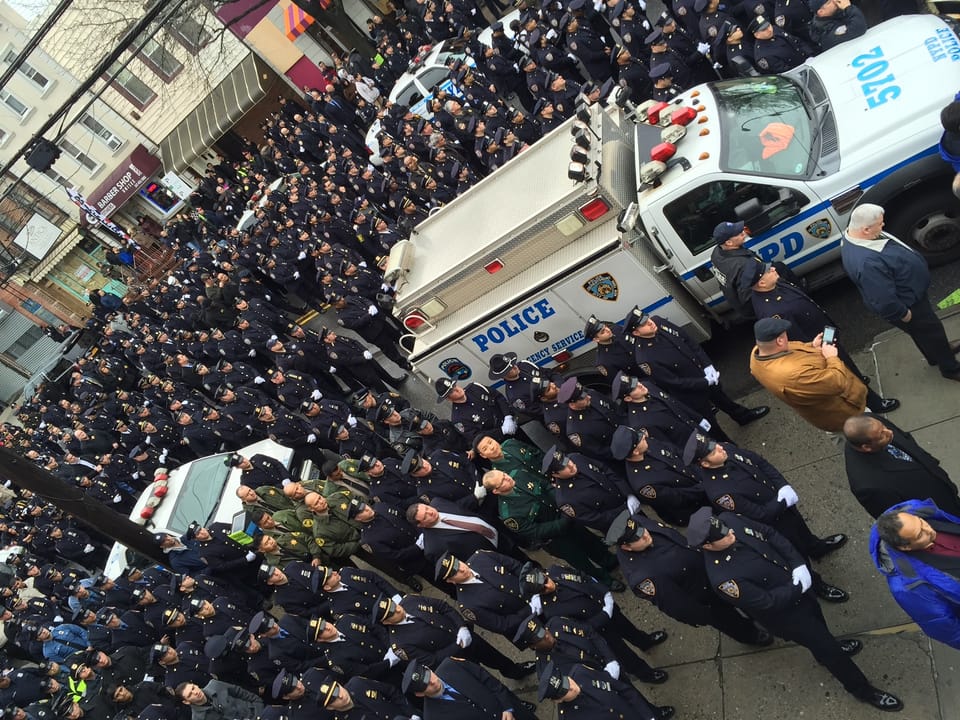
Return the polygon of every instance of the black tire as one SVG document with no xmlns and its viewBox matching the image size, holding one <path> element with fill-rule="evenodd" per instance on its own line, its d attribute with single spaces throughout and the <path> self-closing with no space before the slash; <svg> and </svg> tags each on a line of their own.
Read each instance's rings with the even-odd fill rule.
<svg viewBox="0 0 960 720">
<path fill-rule="evenodd" d="M 895 211 L 888 213 L 889 227 L 891 233 L 924 256 L 931 266 L 939 266 L 960 258 L 960 201 L 947 189 L 938 189 L 925 193 L 921 190 L 912 192 L 914 199 L 898 205 Z"/>
</svg>

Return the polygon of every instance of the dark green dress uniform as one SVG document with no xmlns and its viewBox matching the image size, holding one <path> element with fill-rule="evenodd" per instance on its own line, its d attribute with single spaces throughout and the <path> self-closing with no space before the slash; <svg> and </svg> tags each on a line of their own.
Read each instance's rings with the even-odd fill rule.
<svg viewBox="0 0 960 720">
<path fill-rule="evenodd" d="M 328 510 L 321 514 L 314 513 L 302 505 L 295 510 L 303 531 L 312 535 L 324 561 L 338 564 L 359 549 L 359 530 L 352 521 L 348 520 L 346 514 L 350 502 L 343 502 L 328 500 Z"/>
<path fill-rule="evenodd" d="M 255 487 L 255 492 L 260 499 L 259 503 L 269 510 L 272 513 L 276 511 L 295 508 L 295 502 L 285 496 L 280 487 L 267 486 Z"/>
<path fill-rule="evenodd" d="M 273 537 L 279 545 L 279 552 L 275 554 L 264 554 L 265 561 L 272 565 L 282 566 L 289 562 L 296 561 L 312 562 L 313 559 L 323 559 L 322 547 L 318 546 L 312 534 L 300 531 L 285 532 L 265 531 L 266 535 Z"/>
</svg>

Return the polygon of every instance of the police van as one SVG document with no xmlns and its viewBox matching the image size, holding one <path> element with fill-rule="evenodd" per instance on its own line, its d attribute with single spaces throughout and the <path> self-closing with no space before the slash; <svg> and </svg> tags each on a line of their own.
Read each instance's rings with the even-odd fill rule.
<svg viewBox="0 0 960 720">
<path fill-rule="evenodd" d="M 421 376 L 485 380 L 490 355 L 510 351 L 543 367 L 565 363 L 590 348 L 582 330 L 587 316 L 619 321 L 635 305 L 664 316 L 704 340 L 728 311 L 710 262 L 712 228 L 721 221 L 744 220 L 752 237 L 746 244 L 767 261 L 783 261 L 817 287 L 841 276 L 839 250 L 841 233 L 858 202 L 885 206 L 887 228 L 935 264 L 960 257 L 960 205 L 950 192 L 951 168 L 938 157 L 939 113 L 960 86 L 960 44 L 955 26 L 936 16 L 917 15 L 886 22 L 782 75 L 739 78 L 694 87 L 669 104 L 648 102 L 639 107 L 587 108 L 417 226 L 410 237 L 392 248 L 386 275 L 397 286 L 395 313 L 405 328 L 411 362 Z"/>
<path fill-rule="evenodd" d="M 232 524 L 239 517 L 244 515 L 241 502 L 236 493 L 243 472 L 228 463 L 233 451 L 203 457 L 170 470 L 163 468 L 157 469 L 153 482 L 144 490 L 130 514 L 130 520 L 143 526 L 151 532 L 170 534 L 178 537 L 185 533 L 191 522 L 197 521 L 206 526 L 214 522 Z M 142 564 L 142 558 L 120 543 L 114 543 L 103 571 L 107 577 L 116 578 L 123 574 L 126 568 Z M 245 457 L 263 454 L 280 461 L 289 469 L 293 462 L 293 450 L 266 438 L 236 451 Z M 299 470 L 299 477 L 308 478 L 315 469 L 308 461 Z"/>
</svg>

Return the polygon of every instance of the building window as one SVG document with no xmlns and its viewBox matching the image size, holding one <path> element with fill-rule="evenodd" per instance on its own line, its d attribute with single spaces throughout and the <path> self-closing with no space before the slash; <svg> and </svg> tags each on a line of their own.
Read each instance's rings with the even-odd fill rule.
<svg viewBox="0 0 960 720">
<path fill-rule="evenodd" d="M 100 169 L 101 165 L 79 148 L 67 139 L 62 139 L 57 143 L 63 152 L 72 157 L 93 175 Z"/>
<path fill-rule="evenodd" d="M 179 15 L 171 19 L 164 28 L 172 37 L 192 54 L 196 54 L 204 47 L 212 41 L 212 35 L 205 27 L 203 22 L 197 21 L 191 14 L 200 4 L 196 2 L 187 2 L 182 8 Z"/>
<path fill-rule="evenodd" d="M 21 119 L 24 119 L 30 112 L 31 108 L 17 98 L 6 90 L 0 89 L 0 100 Z"/>
<path fill-rule="evenodd" d="M 183 68 L 183 64 L 161 43 L 151 37 L 141 48 L 138 56 L 147 66 L 165 82 L 171 82 Z"/>
<path fill-rule="evenodd" d="M 156 94 L 150 87 L 127 68 L 119 69 L 119 61 L 112 65 L 105 79 L 109 80 L 112 87 L 138 109 L 143 110 L 156 98 Z"/>
<path fill-rule="evenodd" d="M 79 124 L 86 128 L 99 140 L 112 150 L 115 151 L 124 144 L 124 140 L 113 133 L 95 118 L 87 112 L 84 112 L 78 119 Z"/>
<path fill-rule="evenodd" d="M 3 146 L 6 142 L 11 136 L 11 132 L 10 134 L 6 129 L 0 128 L 0 146 Z"/>
<path fill-rule="evenodd" d="M 30 80 L 43 92 L 52 85 L 51 80 L 40 72 L 28 62 L 23 62 L 18 69 L 19 72 Z M 18 53 L 13 50 L 8 50 L 4 56 L 4 63 L 10 64 L 18 57 Z"/>
<path fill-rule="evenodd" d="M 32 325 L 17 339 L 15 343 L 8 348 L 4 353 L 14 360 L 18 359 L 37 342 L 43 337 L 42 329 L 38 326 Z"/>
<path fill-rule="evenodd" d="M 45 171 L 44 174 L 58 184 L 69 188 L 72 184 L 68 178 L 58 173 L 52 167 Z"/>
</svg>

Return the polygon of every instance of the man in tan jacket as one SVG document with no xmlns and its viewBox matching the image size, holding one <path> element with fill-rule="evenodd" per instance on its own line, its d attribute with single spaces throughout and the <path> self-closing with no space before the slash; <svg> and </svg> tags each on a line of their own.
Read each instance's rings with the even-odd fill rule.
<svg viewBox="0 0 960 720">
<path fill-rule="evenodd" d="M 870 388 L 839 359 L 837 345 L 822 343 L 822 332 L 809 343 L 788 340 L 788 331 L 792 326 L 789 321 L 779 318 L 763 318 L 754 324 L 756 344 L 750 355 L 750 373 L 770 392 L 792 408 L 809 423 L 825 431 L 840 432 L 847 418 L 862 413 L 867 406 L 875 412 L 890 412 L 900 406 L 899 400 L 882 398 Z"/>
</svg>

